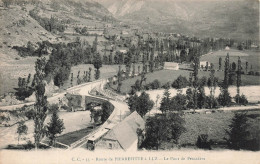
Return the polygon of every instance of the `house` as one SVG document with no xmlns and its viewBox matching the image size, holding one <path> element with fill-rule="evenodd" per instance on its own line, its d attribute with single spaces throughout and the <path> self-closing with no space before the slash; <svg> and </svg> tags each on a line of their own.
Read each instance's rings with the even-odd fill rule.
<svg viewBox="0 0 260 164">
<path fill-rule="evenodd" d="M 96 149 L 110 149 L 114 150 L 135 151 L 137 150 L 138 137 L 136 132 L 138 128 L 143 129 L 144 129 L 145 125 L 145 123 L 141 116 L 135 111 L 115 126 L 96 143 L 95 148 Z"/>
<path fill-rule="evenodd" d="M 230 50 L 229 46 L 227 46 L 226 45 L 225 50 Z"/>
<path fill-rule="evenodd" d="M 127 52 L 127 50 L 126 49 L 122 49 L 118 51 L 121 53 L 126 54 Z"/>
<path fill-rule="evenodd" d="M 200 68 L 205 68 L 207 65 L 209 69 L 209 66 L 210 68 L 211 63 L 207 61 L 200 61 Z"/>
<path fill-rule="evenodd" d="M 174 62 L 165 62 L 164 67 L 164 69 L 171 70 L 179 70 L 179 64 Z"/>
</svg>

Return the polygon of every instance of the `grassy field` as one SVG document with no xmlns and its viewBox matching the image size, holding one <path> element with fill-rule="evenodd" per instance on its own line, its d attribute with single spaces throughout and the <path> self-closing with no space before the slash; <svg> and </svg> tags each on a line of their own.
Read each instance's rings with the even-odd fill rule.
<svg viewBox="0 0 260 164">
<path fill-rule="evenodd" d="M 23 58 L 20 60 L 14 61 L 9 64 L 1 65 L 0 66 L 0 95 L 2 95 L 5 93 L 14 91 L 13 87 L 14 88 L 18 86 L 18 78 L 21 77 L 27 78 L 27 77 L 29 73 L 34 74 L 35 72 L 34 64 L 36 59 L 35 57 L 26 57 L 28 58 Z M 84 71 L 88 71 L 90 66 L 92 68 L 91 75 L 92 75 L 91 80 L 95 80 L 94 77 L 94 72 L 95 74 L 94 68 L 92 64 L 80 64 L 82 65 L 73 66 L 71 72 L 71 74 L 72 72 L 74 77 L 73 81 L 73 85 L 75 86 L 77 82 L 77 75 L 79 70 L 80 72 L 80 78 L 83 78 L 83 75 Z M 110 77 L 114 75 L 118 72 L 118 65 L 103 65 L 101 69 L 100 68 L 101 73 L 100 78 L 105 78 Z M 70 76 L 69 79 L 64 85 L 64 88 L 70 87 Z"/>
<path fill-rule="evenodd" d="M 242 51 L 230 49 L 231 50 L 224 50 L 213 52 L 212 54 L 208 54 L 201 57 L 200 60 L 201 61 L 207 61 L 213 63 L 215 67 L 215 69 L 218 69 L 219 65 L 219 57 L 223 58 L 222 59 L 222 69 L 224 69 L 224 63 L 227 53 L 229 53 L 230 59 L 230 63 L 235 62 L 237 65 L 238 57 L 239 56 L 240 56 L 242 64 L 242 68 L 244 69 L 244 72 L 246 67 L 246 62 L 248 62 L 248 70 L 250 70 L 252 64 L 253 69 L 251 70 L 256 71 L 260 71 L 260 51 L 255 50 L 247 51 Z"/>
<path fill-rule="evenodd" d="M 186 132 L 181 135 L 180 140 L 179 139 L 180 144 L 192 144 L 192 145 L 196 143 L 198 135 L 203 134 L 208 134 L 210 141 L 210 139 L 216 142 L 225 142 L 224 137 L 228 137 L 225 131 L 231 123 L 231 120 L 234 115 L 234 112 L 227 112 L 223 113 L 215 112 L 217 113 L 205 114 L 186 114 L 184 117 L 186 122 L 185 126 L 187 130 Z M 260 111 L 249 111 L 247 112 L 249 128 L 248 128 L 251 137 L 254 136 L 254 137 L 259 136 L 260 132 L 260 126 L 259 122 L 260 116 Z"/>
<path fill-rule="evenodd" d="M 146 76 L 146 83 L 149 83 L 156 79 L 157 79 L 162 83 L 160 84 L 164 84 L 168 82 L 172 83 L 178 76 L 185 76 L 188 80 L 190 72 L 191 71 L 183 70 L 176 70 L 178 71 L 172 70 L 161 70 L 152 73 L 148 73 Z M 243 75 L 242 76 L 242 85 L 260 85 L 260 78 L 259 76 Z M 131 90 L 131 86 L 134 85 L 135 82 L 138 78 L 140 81 L 141 77 L 139 76 L 137 77 L 131 78 L 126 80 L 122 82 L 122 86 L 121 91 L 123 93 L 127 93 Z M 225 72 L 221 71 L 215 73 L 215 76 L 219 78 L 220 81 L 224 79 L 224 73 Z M 199 71 L 199 77 L 203 77 L 204 76 L 209 77 L 210 73 L 208 70 L 208 72 L 204 71 Z M 117 85 L 113 85 L 113 88 L 116 89 L 117 87 Z"/>
</svg>

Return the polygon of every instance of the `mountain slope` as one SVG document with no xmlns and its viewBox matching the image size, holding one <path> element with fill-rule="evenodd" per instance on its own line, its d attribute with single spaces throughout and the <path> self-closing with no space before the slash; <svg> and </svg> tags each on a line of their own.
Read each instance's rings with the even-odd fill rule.
<svg viewBox="0 0 260 164">
<path fill-rule="evenodd" d="M 258 39 L 259 33 L 259 1 L 255 0 L 243 0 L 229 1 L 225 0 L 211 1 L 187 0 L 186 1 L 170 0 L 96 0 L 105 6 L 114 16 L 122 20 L 138 23 L 146 28 L 150 27 L 155 30 L 173 32 L 178 32 L 203 36 L 223 37 L 242 38 L 249 38 Z"/>
<path fill-rule="evenodd" d="M 70 27 L 72 28 L 78 25 L 85 26 L 103 25 L 101 20 L 105 17 L 109 17 L 110 19 L 114 19 L 112 15 L 108 10 L 98 3 L 94 1 L 90 0 L 45 0 L 37 1 L 25 0 L 23 1 L 18 1 L 12 4 L 7 8 L 0 5 L 0 53 L 1 61 L 5 61 L 8 59 L 13 59 L 17 57 L 17 52 L 11 48 L 14 46 L 26 46 L 29 41 L 36 45 L 37 42 L 45 41 L 47 40 L 51 42 L 66 42 L 70 38 L 63 37 L 63 33 L 51 32 L 49 31 L 41 24 L 52 17 L 54 17 L 62 24 L 66 27 Z M 38 17 L 42 19 L 41 23 L 30 15 L 30 11 L 35 11 Z"/>
</svg>

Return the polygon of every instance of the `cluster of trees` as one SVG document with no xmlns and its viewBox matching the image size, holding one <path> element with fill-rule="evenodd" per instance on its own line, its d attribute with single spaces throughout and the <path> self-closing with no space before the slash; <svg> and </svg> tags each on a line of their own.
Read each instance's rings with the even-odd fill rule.
<svg viewBox="0 0 260 164">
<path fill-rule="evenodd" d="M 259 136 L 250 133 L 249 129 L 248 118 L 248 114 L 244 112 L 235 112 L 235 113 L 231 121 L 231 123 L 225 131 L 228 137 L 224 137 L 225 141 L 226 141 L 226 145 L 228 149 L 239 150 L 246 150 L 257 151 L 260 149 L 259 144 Z M 208 134 L 202 134 L 198 136 L 196 144 L 197 148 L 210 150 L 213 148 L 211 147 L 214 143 L 213 140 L 209 140 L 209 138 Z"/>
<path fill-rule="evenodd" d="M 85 82 L 91 82 L 91 73 L 92 69 L 93 68 L 89 67 L 88 71 L 84 71 L 82 77 L 80 77 L 80 71 L 78 71 L 77 78 L 77 82 L 76 80 L 77 85 L 78 85 Z M 70 85 L 71 83 L 71 87 L 73 87 L 73 74 L 72 72 L 70 77 L 71 77 L 70 83 L 71 81 Z"/>
<path fill-rule="evenodd" d="M 154 104 L 154 103 L 150 98 L 148 94 L 144 92 L 142 92 L 139 97 L 137 94 L 135 94 L 130 96 L 127 100 L 128 105 L 131 112 L 135 111 L 142 117 L 144 117 L 146 114 L 147 113 L 153 108 Z"/>
<path fill-rule="evenodd" d="M 45 29 L 50 32 L 64 32 L 66 28 L 66 26 L 60 21 L 56 18 L 52 16 L 50 17 L 52 18 L 47 18 L 45 17 L 43 18 L 38 15 L 38 11 L 36 9 L 32 9 L 34 10 L 29 11 L 29 15 L 34 19 Z"/>
<path fill-rule="evenodd" d="M 75 27 L 74 29 L 76 33 L 83 34 L 81 35 L 87 34 L 87 27 L 79 28 L 81 27 Z"/>
<path fill-rule="evenodd" d="M 228 90 L 229 86 L 231 83 L 231 81 L 235 81 L 236 80 L 231 78 L 233 77 L 229 75 L 231 74 L 235 74 L 236 76 L 237 94 L 235 97 L 235 101 L 239 104 L 247 104 L 248 102 L 245 96 L 244 95 L 240 95 L 241 77 L 241 61 L 239 57 L 238 60 L 237 70 L 235 65 L 230 65 L 229 60 L 229 54 L 226 55 L 225 62 L 224 79 L 222 83 L 220 85 L 221 88 L 221 92 L 218 98 L 218 101 L 220 105 L 225 106 L 229 106 L 231 103 L 232 99 Z"/>
<path fill-rule="evenodd" d="M 31 83 L 31 74 L 29 74 L 27 78 L 28 79 L 19 77 L 18 80 L 18 88 L 13 88 L 16 90 L 15 94 L 17 99 L 20 100 L 26 100 L 24 99 L 32 95 L 35 85 L 35 77 L 34 75 L 33 79 Z"/>
<path fill-rule="evenodd" d="M 65 81 L 68 81 L 72 66 L 84 63 L 85 64 L 93 64 L 96 70 L 95 71 L 95 79 L 98 79 L 100 76 L 100 69 L 102 66 L 101 56 L 97 53 L 96 52 L 96 44 L 93 43 L 93 47 L 90 46 L 87 42 L 83 41 L 81 42 L 79 38 L 75 40 L 77 41 L 71 43 L 65 44 L 60 43 L 55 45 L 48 61 L 46 67 L 45 72 L 47 76 L 55 77 L 54 78 L 54 84 L 57 86 L 63 86 Z M 83 80 L 85 78 L 85 80 L 90 81 L 91 77 L 91 70 L 89 70 L 87 75 L 85 72 L 85 76 L 88 76 L 88 78 L 84 77 L 83 76 Z"/>
<path fill-rule="evenodd" d="M 53 45 L 48 41 L 37 42 L 37 48 L 35 48 L 35 46 L 29 41 L 28 41 L 26 46 L 13 46 L 12 48 L 18 51 L 18 55 L 22 57 L 31 56 L 39 56 L 46 55 L 48 54 L 48 50 L 50 47 L 51 49 Z"/>
<path fill-rule="evenodd" d="M 44 80 L 54 78 L 54 84 L 59 87 L 63 86 L 65 82 L 69 79 L 72 66 L 84 63 L 87 64 L 93 64 L 95 69 L 95 79 L 100 79 L 100 69 L 102 66 L 102 62 L 101 57 L 97 52 L 96 54 L 96 49 L 97 41 L 94 40 L 93 47 L 89 45 L 86 41 L 81 41 L 78 37 L 75 42 L 64 44 L 65 43 L 52 44 L 47 41 L 43 41 L 42 43 L 38 42 L 38 49 L 35 50 L 31 43 L 28 42 L 25 56 L 32 54 L 36 54 L 41 57 L 43 54 L 47 54 L 47 49 L 51 48 L 52 50 L 48 61 L 46 61 L 46 65 L 44 68 L 44 76 L 45 74 Z M 35 78 L 32 82 L 31 86 L 29 86 L 31 76 L 30 74 L 26 82 L 26 79 L 19 78 L 18 87 L 14 89 L 17 90 L 16 94 L 19 100 L 23 100 L 28 97 L 32 94 L 35 83 Z M 77 85 L 83 82 L 87 82 L 91 81 L 91 68 L 85 72 L 82 79 L 78 76 L 77 81 Z M 71 84 L 73 84 L 73 74 L 71 77 Z M 29 52 L 31 53 L 27 53 L 27 49 Z"/>
<path fill-rule="evenodd" d="M 90 113 L 91 121 L 92 121 L 93 119 L 95 124 L 100 123 L 100 120 L 102 124 L 103 123 L 108 119 L 112 112 L 113 112 L 114 108 L 112 104 L 106 101 L 101 104 L 101 108 L 99 111 L 97 108 L 97 110 L 92 107 L 90 110 L 91 114 Z"/>
<path fill-rule="evenodd" d="M 50 141 L 50 145 L 54 145 L 57 134 L 59 134 L 63 132 L 64 126 L 63 122 L 58 116 L 58 105 L 56 109 L 50 109 L 50 107 L 48 104 L 47 98 L 45 95 L 45 85 L 44 80 L 45 76 L 45 72 L 44 72 L 46 64 L 47 63 L 45 58 L 38 58 L 35 64 L 35 70 L 36 72 L 34 77 L 35 81 L 34 86 L 35 86 L 33 90 L 35 91 L 36 101 L 34 105 L 34 109 L 33 110 L 29 110 L 27 115 L 28 119 L 29 117 L 33 119 L 34 123 L 34 134 L 35 148 L 38 149 L 40 145 L 40 142 L 45 135 L 49 136 Z M 18 138 L 18 142 L 19 144 L 19 139 L 22 134 L 26 134 L 28 129 L 24 122 L 20 122 L 18 126 L 17 132 L 19 136 Z M 46 120 L 48 110 L 52 110 L 52 114 L 50 122 L 46 125 L 44 124 L 45 118 Z"/>
<path fill-rule="evenodd" d="M 240 42 L 238 43 L 237 48 L 239 50 L 245 50 L 243 49 L 249 50 L 253 48 L 251 47 L 253 44 L 252 40 L 246 40 L 242 42 Z M 259 50 L 259 47 L 258 48 Z"/>
<path fill-rule="evenodd" d="M 140 138 L 138 147 L 140 149 L 144 148 L 149 150 L 168 149 L 178 146 L 178 142 L 180 137 L 182 133 L 186 131 L 185 126 L 184 128 L 185 121 L 181 116 L 180 114 L 172 113 L 167 113 L 163 114 L 156 114 L 155 116 L 147 118 L 145 126 L 145 133 L 143 133 L 143 131 L 139 129 L 137 133 L 139 137 Z"/>
</svg>

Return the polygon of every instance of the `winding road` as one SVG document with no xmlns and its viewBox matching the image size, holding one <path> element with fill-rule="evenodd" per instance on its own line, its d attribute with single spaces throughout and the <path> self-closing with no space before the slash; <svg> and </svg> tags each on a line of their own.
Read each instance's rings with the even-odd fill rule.
<svg viewBox="0 0 260 164">
<path fill-rule="evenodd" d="M 51 97 L 48 98 L 48 102 L 52 104 L 53 103 L 58 103 L 59 99 L 64 97 L 66 93 L 76 94 L 85 96 L 94 97 L 99 99 L 103 99 L 109 101 L 114 106 L 114 110 L 106 122 L 95 131 L 91 133 L 85 137 L 81 140 L 71 145 L 71 149 L 82 145 L 78 144 L 87 142 L 88 136 L 93 135 L 108 126 L 112 127 L 118 123 L 126 116 L 130 113 L 127 104 L 123 100 L 122 96 L 120 96 L 115 93 L 104 92 L 103 88 L 107 81 L 107 79 L 103 79 L 95 81 L 68 88 L 65 92 L 55 94 Z M 90 120 L 90 111 L 79 111 L 77 112 L 60 112 L 59 114 L 60 118 L 64 120 L 65 129 L 62 134 L 74 131 L 85 128 L 89 126 Z M 4 148 L 10 144 L 17 144 L 17 138 L 18 136 L 16 132 L 17 128 L 17 125 L 9 127 L 0 127 L 0 149 Z M 34 126 L 33 119 L 25 122 L 28 128 L 28 131 L 26 136 L 29 140 L 33 141 L 33 134 Z M 35 103 L 33 102 L 9 106 L 4 106 L 0 107 L 0 110 L 13 110 L 21 107 L 25 105 L 31 105 Z M 107 96 L 105 98 L 91 95 L 90 92 L 94 89 L 98 91 L 102 93 Z M 45 121 L 46 122 L 51 118 L 48 115 Z"/>
</svg>

